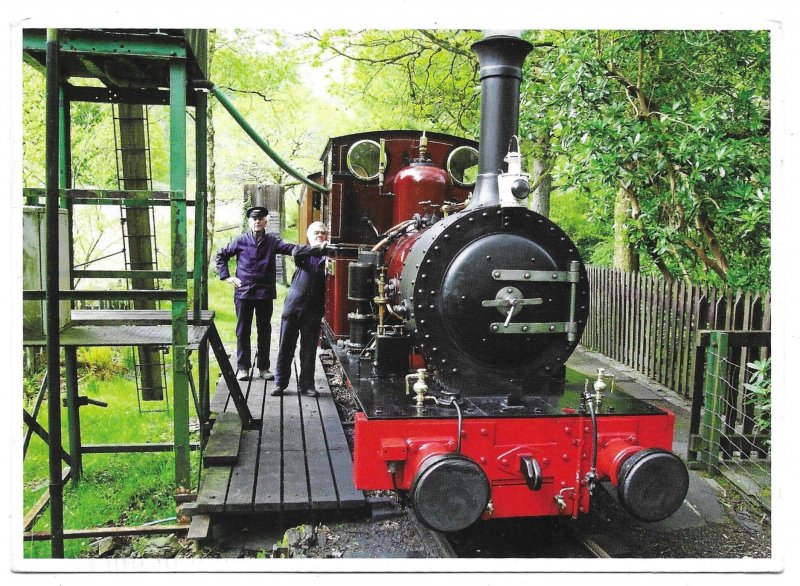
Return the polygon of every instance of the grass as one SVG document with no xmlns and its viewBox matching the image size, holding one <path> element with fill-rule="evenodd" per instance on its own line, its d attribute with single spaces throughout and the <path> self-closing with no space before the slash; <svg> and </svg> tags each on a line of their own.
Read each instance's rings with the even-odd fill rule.
<svg viewBox="0 0 800 586">
<path fill-rule="evenodd" d="M 64 529 L 77 529 L 121 525 L 132 526 L 174 517 L 176 513 L 174 500 L 175 484 L 174 458 L 171 453 L 85 454 L 83 458 L 84 475 L 80 483 L 67 482 L 64 492 Z M 171 354 L 166 355 L 169 407 L 163 402 L 141 402 L 144 412 L 140 412 L 128 348 L 112 349 L 83 349 L 78 359 L 83 365 L 79 371 L 79 394 L 108 403 L 107 408 L 90 405 L 80 408 L 82 444 L 143 443 L 169 443 L 173 440 Z M 34 434 L 22 465 L 24 515 L 47 490 L 49 482 L 47 445 Z M 209 280 L 209 306 L 215 313 L 215 324 L 228 351 L 234 350 L 236 320 L 231 286 L 213 276 Z M 72 558 L 90 555 L 92 548 L 90 540 L 66 539 L 65 557 Z M 26 542 L 23 554 L 28 558 L 50 558 L 50 542 Z M 287 288 L 279 285 L 273 315 L 273 330 L 277 325 Z M 200 464 L 198 452 L 191 452 L 192 489 L 196 491 Z M 211 393 L 213 393 L 220 370 L 212 352 L 210 362 Z M 47 509 L 33 527 L 32 531 L 48 531 L 51 525 Z M 62 408 L 62 442 L 66 450 L 68 445 L 66 409 Z M 38 421 L 48 430 L 46 399 L 39 411 Z M 40 379 L 26 381 L 27 388 L 39 388 Z M 190 419 L 198 420 L 190 397 Z M 189 436 L 192 443 L 200 440 L 196 431 Z M 190 358 L 196 370 L 196 355 Z M 199 380 L 195 370 L 194 381 Z"/>
<path fill-rule="evenodd" d="M 64 493 L 64 529 L 74 529 L 121 525 L 139 525 L 152 521 L 175 516 L 174 493 L 174 459 L 170 453 L 87 454 L 83 455 L 84 475 L 80 483 L 67 482 Z M 82 444 L 170 442 L 172 438 L 172 410 L 163 402 L 142 402 L 142 408 L 152 411 L 140 413 L 136 396 L 135 382 L 118 375 L 108 380 L 99 380 L 90 375 L 80 383 L 81 393 L 107 403 L 109 407 L 88 406 L 81 408 Z M 28 511 L 48 487 L 48 450 L 43 441 L 34 435 L 23 464 L 23 494 L 24 510 Z M 50 542 L 30 542 L 25 544 L 24 556 L 34 558 L 50 557 Z M 65 557 L 79 557 L 90 549 L 89 540 L 65 540 Z M 44 513 L 33 527 L 33 531 L 47 531 L 50 527 L 49 514 Z M 62 408 L 62 444 L 67 447 L 66 410 Z M 192 462 L 194 483 L 199 464 L 199 456 L 193 453 Z M 47 429 L 47 410 L 43 407 L 39 416 L 40 423 Z M 190 439 L 198 441 L 199 435 L 195 431 Z"/>
</svg>

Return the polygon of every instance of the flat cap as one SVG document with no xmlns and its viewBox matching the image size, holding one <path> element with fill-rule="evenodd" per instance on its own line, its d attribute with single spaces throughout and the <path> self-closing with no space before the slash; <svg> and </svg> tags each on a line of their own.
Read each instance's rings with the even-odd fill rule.
<svg viewBox="0 0 800 586">
<path fill-rule="evenodd" d="M 248 208 L 245 215 L 249 218 L 263 217 L 268 216 L 269 212 L 266 207 L 258 206 Z"/>
</svg>

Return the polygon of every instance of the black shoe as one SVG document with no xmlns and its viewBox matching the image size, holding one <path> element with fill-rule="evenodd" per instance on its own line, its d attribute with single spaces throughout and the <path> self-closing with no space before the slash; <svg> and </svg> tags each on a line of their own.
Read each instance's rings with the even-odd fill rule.
<svg viewBox="0 0 800 586">
<path fill-rule="evenodd" d="M 307 388 L 302 391 L 302 394 L 305 394 L 306 396 L 313 397 L 319 397 L 319 393 L 316 389 L 312 388 Z"/>
<path fill-rule="evenodd" d="M 283 393 L 284 389 L 277 386 L 276 385 L 270 393 L 270 395 L 274 397 L 281 396 Z"/>
</svg>

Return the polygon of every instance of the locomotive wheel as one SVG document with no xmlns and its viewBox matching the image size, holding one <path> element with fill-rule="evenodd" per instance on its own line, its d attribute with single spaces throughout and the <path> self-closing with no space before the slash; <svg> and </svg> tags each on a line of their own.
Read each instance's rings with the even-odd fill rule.
<svg viewBox="0 0 800 586">
<path fill-rule="evenodd" d="M 682 504 L 688 491 L 689 479 L 687 468 L 678 456 L 659 448 L 650 448 L 638 452 L 629 457 L 620 467 L 617 495 L 622 506 L 629 514 L 642 521 L 653 522 L 662 520 L 673 514 Z"/>
<path fill-rule="evenodd" d="M 430 457 L 423 462 L 417 474 L 412 487 L 411 496 L 415 512 L 422 523 L 432 530 L 443 532 L 451 532 L 463 530 L 477 521 L 486 509 L 489 501 L 490 491 L 489 481 L 481 468 L 472 460 L 463 456 L 445 454 Z"/>
</svg>

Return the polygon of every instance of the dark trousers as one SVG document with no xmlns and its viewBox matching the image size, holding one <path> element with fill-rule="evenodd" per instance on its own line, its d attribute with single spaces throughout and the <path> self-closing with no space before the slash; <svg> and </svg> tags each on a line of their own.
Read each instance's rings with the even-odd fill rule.
<svg viewBox="0 0 800 586">
<path fill-rule="evenodd" d="M 271 319 L 273 308 L 273 299 L 234 299 L 236 314 L 238 319 L 236 328 L 237 344 L 237 369 L 242 370 L 249 370 L 251 366 L 251 346 L 250 341 L 253 313 L 256 317 L 257 343 L 257 368 L 262 369 L 268 369 L 270 365 L 270 357 Z"/>
<path fill-rule="evenodd" d="M 275 384 L 278 388 L 285 389 L 291 379 L 292 362 L 297 344 L 298 335 L 300 338 L 300 371 L 298 383 L 299 390 L 314 388 L 314 376 L 316 353 L 320 332 L 320 325 L 322 316 L 315 312 L 303 312 L 298 314 L 291 314 L 282 318 L 280 343 L 275 373 Z"/>
</svg>

